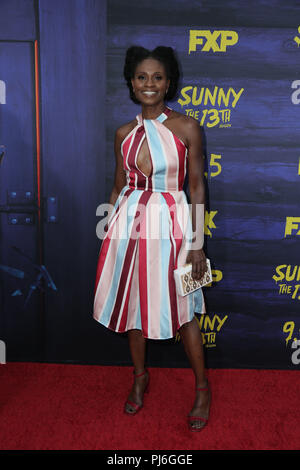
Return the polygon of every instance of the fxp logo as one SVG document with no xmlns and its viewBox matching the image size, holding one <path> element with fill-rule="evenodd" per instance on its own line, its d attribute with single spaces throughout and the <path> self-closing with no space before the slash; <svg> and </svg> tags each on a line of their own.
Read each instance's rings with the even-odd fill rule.
<svg viewBox="0 0 300 470">
<path fill-rule="evenodd" d="M 189 52 L 196 52 L 197 48 L 204 52 L 208 52 L 211 50 L 214 52 L 226 52 L 226 47 L 235 45 L 238 41 L 238 35 L 236 31 L 216 30 L 212 32 L 209 30 L 190 30 L 189 43 Z M 216 41 L 219 40 L 219 43 Z"/>
<path fill-rule="evenodd" d="M 286 222 L 284 238 L 286 238 L 287 235 L 300 235 L 300 217 L 286 217 Z"/>
<path fill-rule="evenodd" d="M 296 43 L 299 48 L 300 45 L 300 37 L 296 36 L 292 39 L 296 42 Z M 298 32 L 300 35 L 300 26 L 298 26 Z"/>
</svg>

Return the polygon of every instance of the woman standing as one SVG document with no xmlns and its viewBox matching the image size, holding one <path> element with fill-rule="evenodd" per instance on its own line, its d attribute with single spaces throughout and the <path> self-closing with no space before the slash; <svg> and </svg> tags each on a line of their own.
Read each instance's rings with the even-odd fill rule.
<svg viewBox="0 0 300 470">
<path fill-rule="evenodd" d="M 202 151 L 202 139 L 199 124 L 194 118 L 183 115 L 166 106 L 165 101 L 172 99 L 177 91 L 179 76 L 178 64 L 172 48 L 160 46 L 152 51 L 136 46 L 127 49 L 124 72 L 132 101 L 141 105 L 141 112 L 133 120 L 117 129 L 115 137 L 116 168 L 114 185 L 109 202 L 113 206 L 99 255 L 95 287 L 94 318 L 102 324 L 116 332 L 128 332 L 129 345 L 134 368 L 134 382 L 124 408 L 125 412 L 134 415 L 143 407 L 143 397 L 149 385 L 149 372 L 145 367 L 145 351 L 146 339 L 165 339 L 174 337 L 178 331 L 183 341 L 184 347 L 194 373 L 196 389 L 194 405 L 188 416 L 189 429 L 198 431 L 207 423 L 211 396 L 209 385 L 205 375 L 202 338 L 194 312 L 205 313 L 205 306 L 202 288 L 186 296 L 181 296 L 176 292 L 173 270 L 187 263 L 192 263 L 192 278 L 201 279 L 206 269 L 206 258 L 202 248 L 188 249 L 188 241 L 192 242 L 191 231 L 199 233 L 199 221 L 196 222 L 196 206 L 205 204 L 204 169 L 204 159 Z M 182 187 L 187 171 L 192 209 L 192 223 L 184 217 L 189 206 Z M 155 228 L 160 230 L 160 237 L 154 236 Z"/>
</svg>

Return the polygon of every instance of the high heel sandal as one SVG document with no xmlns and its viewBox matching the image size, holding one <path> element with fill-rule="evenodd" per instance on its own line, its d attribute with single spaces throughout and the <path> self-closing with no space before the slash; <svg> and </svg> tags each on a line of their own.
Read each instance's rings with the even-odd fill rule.
<svg viewBox="0 0 300 470">
<path fill-rule="evenodd" d="M 207 424 L 208 422 L 208 418 L 206 418 L 198 416 L 192 416 L 188 415 L 188 422 L 189 430 L 198 432 L 202 430 Z M 210 389 L 208 381 L 207 382 L 207 386 L 202 388 L 197 386 L 196 391 L 209 391 L 209 404 L 210 406 L 211 398 L 210 393 Z M 205 423 L 200 427 L 196 427 L 192 425 L 197 421 L 201 421 Z"/>
<path fill-rule="evenodd" d="M 138 405 L 138 404 L 132 401 L 127 399 L 127 400 L 124 407 L 124 412 L 129 415 L 135 415 L 143 407 L 143 403 L 142 405 Z M 141 374 L 136 375 L 134 371 L 133 372 L 136 378 L 143 376 L 147 373 L 148 375 L 148 379 L 147 384 L 144 390 L 144 393 L 148 393 L 149 391 L 149 387 L 150 379 L 149 372 L 146 368 Z M 133 408 L 134 408 L 135 411 L 130 411 L 130 412 L 126 410 L 126 406 L 127 404 Z"/>
</svg>

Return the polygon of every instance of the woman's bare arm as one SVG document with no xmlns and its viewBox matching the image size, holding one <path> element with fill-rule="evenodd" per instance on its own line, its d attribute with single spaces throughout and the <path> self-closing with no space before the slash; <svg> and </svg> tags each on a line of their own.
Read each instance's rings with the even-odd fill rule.
<svg viewBox="0 0 300 470">
<path fill-rule="evenodd" d="M 121 153 L 121 144 L 124 139 L 129 132 L 131 126 L 127 124 L 117 129 L 115 135 L 114 143 L 115 163 L 115 167 L 114 182 L 109 201 L 110 206 L 108 216 L 108 221 L 116 201 L 122 189 L 126 184 L 126 173 L 123 166 L 123 157 Z"/>
<path fill-rule="evenodd" d="M 123 158 L 121 152 L 121 144 L 123 140 L 124 132 L 122 128 L 118 128 L 115 134 L 114 146 L 115 160 L 115 166 L 114 183 L 111 195 L 110 203 L 115 204 L 117 198 L 119 194 L 122 189 L 126 184 L 126 173 L 123 167 Z"/>
<path fill-rule="evenodd" d="M 205 209 L 205 195 L 204 172 L 204 160 L 202 134 L 199 124 L 199 122 L 192 118 L 188 118 L 185 124 L 188 146 L 188 176 L 190 197 L 190 201 L 192 205 L 192 226 L 194 235 L 192 248 L 187 257 L 187 263 L 192 262 L 192 277 L 195 279 L 201 279 L 206 271 L 206 258 L 203 249 L 204 231 Z"/>
</svg>

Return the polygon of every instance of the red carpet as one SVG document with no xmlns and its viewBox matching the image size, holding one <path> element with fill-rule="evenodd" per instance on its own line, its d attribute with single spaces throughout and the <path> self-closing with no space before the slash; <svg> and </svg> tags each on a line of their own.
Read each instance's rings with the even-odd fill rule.
<svg viewBox="0 0 300 470">
<path fill-rule="evenodd" d="M 151 380 L 149 394 L 145 396 L 144 407 L 136 416 L 123 415 L 123 404 L 133 380 L 132 367 L 116 367 L 28 363 L 10 363 L 0 366 L 0 381 L 1 385 L 0 400 L 0 450 L 65 450 L 69 449 L 84 450 L 202 450 L 294 450 L 300 447 L 300 421 L 299 400 L 300 376 L 297 371 L 253 370 L 207 370 L 212 390 L 212 403 L 209 424 L 199 434 L 187 430 L 186 416 L 192 406 L 194 397 L 192 372 L 188 369 L 170 369 L 150 368 Z"/>
</svg>

